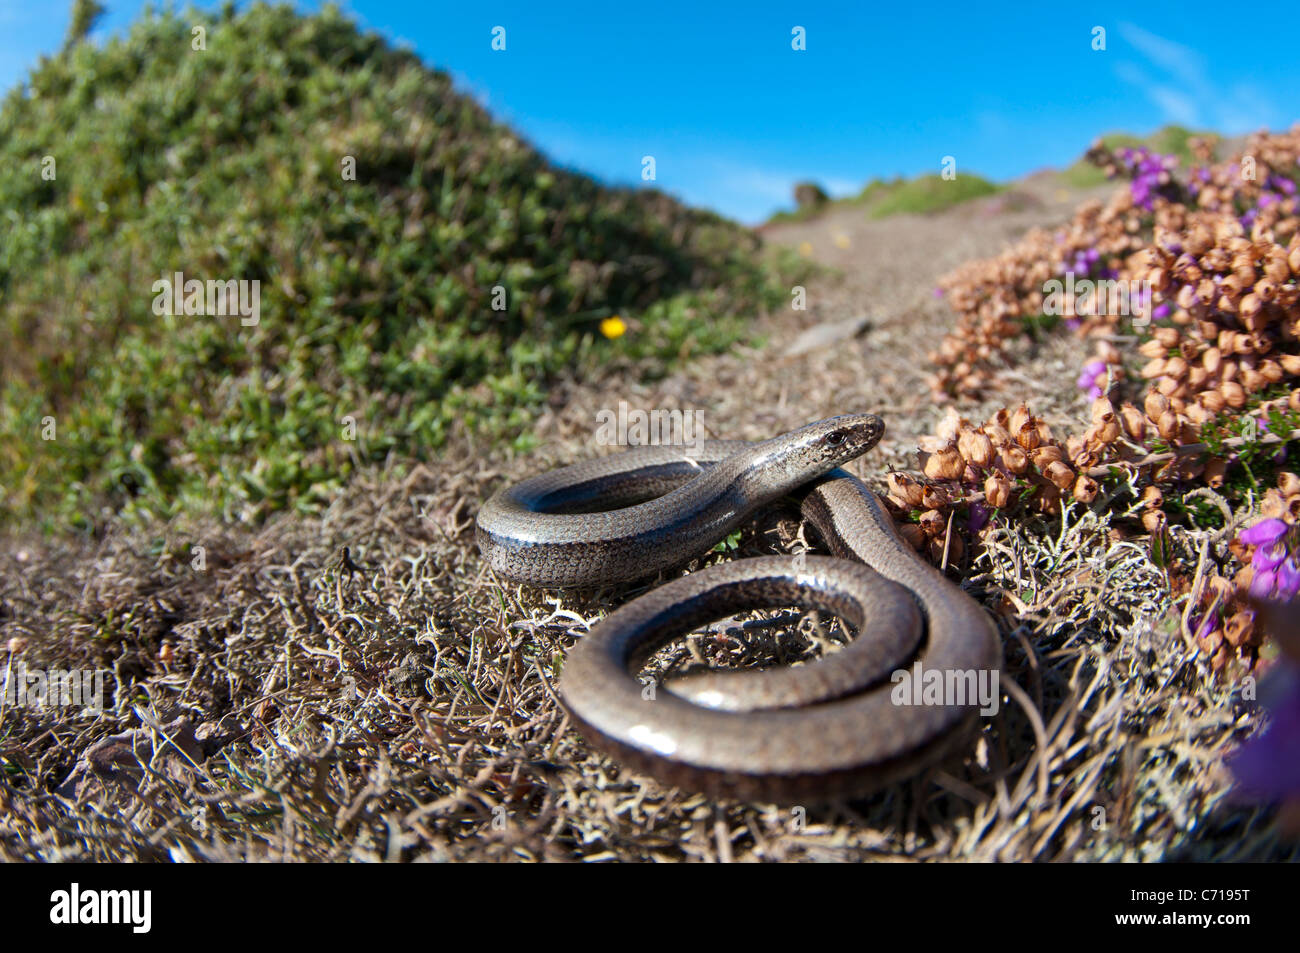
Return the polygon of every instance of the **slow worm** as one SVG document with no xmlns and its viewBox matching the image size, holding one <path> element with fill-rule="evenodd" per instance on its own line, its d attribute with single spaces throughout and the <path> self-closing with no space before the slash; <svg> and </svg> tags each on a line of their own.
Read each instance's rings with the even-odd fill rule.
<svg viewBox="0 0 1300 953">
<path fill-rule="evenodd" d="M 979 704 L 973 696 L 918 704 L 919 692 L 898 704 L 894 673 L 937 670 L 948 685 L 972 685 L 971 677 L 995 678 L 1002 660 L 996 627 L 980 607 L 903 542 L 882 502 L 859 480 L 838 467 L 877 444 L 885 424 L 872 414 L 829 418 L 764 442 L 708 441 L 696 447 L 648 446 L 554 470 L 501 490 L 483 505 L 477 519 L 477 541 L 489 566 L 506 579 L 541 587 L 596 587 L 650 577 L 707 552 L 760 508 L 792 493 L 833 556 L 776 556 L 730 561 L 675 579 L 614 611 L 579 642 L 564 661 L 559 691 L 575 723 L 594 745 L 632 767 L 669 784 L 719 797 L 792 802 L 866 793 L 935 764 L 968 738 Z M 858 634 L 844 649 L 811 663 L 783 669 L 709 673 L 681 678 L 649 693 L 634 676 L 657 649 L 706 622 L 744 610 L 785 606 L 819 610 L 840 616 Z"/>
</svg>

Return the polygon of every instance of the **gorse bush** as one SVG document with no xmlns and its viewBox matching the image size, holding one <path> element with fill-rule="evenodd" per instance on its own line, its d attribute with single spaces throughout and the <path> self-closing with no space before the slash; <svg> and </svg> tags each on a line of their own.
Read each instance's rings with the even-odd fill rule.
<svg viewBox="0 0 1300 953">
<path fill-rule="evenodd" d="M 0 375 L 0 515 L 93 525 L 102 512 L 198 506 L 249 519 L 288 505 L 314 507 L 360 462 L 436 450 L 456 425 L 495 439 L 522 439 L 551 377 L 572 363 L 591 365 L 622 354 L 650 374 L 685 349 L 712 350 L 736 340 L 753 312 L 784 299 L 750 232 L 649 189 L 613 189 L 553 165 L 416 57 L 361 32 L 333 7 L 305 17 L 286 7 L 254 6 L 242 13 L 145 15 L 128 34 L 97 47 L 78 41 L 40 64 L 0 107 Z M 260 321 L 245 327 L 237 316 L 156 315 L 153 283 L 177 271 L 189 278 L 260 281 Z M 633 331 L 612 342 L 601 336 L 599 322 L 617 313 Z"/>
</svg>

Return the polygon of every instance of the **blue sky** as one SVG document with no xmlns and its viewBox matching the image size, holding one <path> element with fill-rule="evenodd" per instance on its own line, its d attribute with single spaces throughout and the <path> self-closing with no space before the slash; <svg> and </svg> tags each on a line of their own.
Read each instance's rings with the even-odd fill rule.
<svg viewBox="0 0 1300 953">
<path fill-rule="evenodd" d="M 945 154 L 956 157 L 958 168 L 1002 180 L 1073 161 L 1096 134 L 1120 129 L 1144 133 L 1169 122 L 1233 133 L 1288 126 L 1300 117 L 1300 9 L 1289 3 L 1235 7 L 1198 2 L 1099 5 L 1003 4 L 992 14 L 972 4 L 894 3 L 813 4 L 676 2 L 515 3 L 352 0 L 342 6 L 364 26 L 411 47 L 555 160 L 613 183 L 639 182 L 642 155 L 655 156 L 659 188 L 750 223 L 790 204 L 792 185 L 805 178 L 820 181 L 834 194 L 854 193 L 871 177 L 937 171 Z M 18 83 L 40 54 L 57 51 L 68 21 L 71 0 L 0 0 L 0 87 Z M 143 0 L 103 0 L 110 10 L 96 36 L 119 31 L 143 9 Z M 506 51 L 491 50 L 491 30 L 498 25 L 506 29 Z M 791 29 L 806 29 L 807 50 L 791 50 Z M 1093 27 L 1106 28 L 1106 50 L 1092 50 Z"/>
</svg>

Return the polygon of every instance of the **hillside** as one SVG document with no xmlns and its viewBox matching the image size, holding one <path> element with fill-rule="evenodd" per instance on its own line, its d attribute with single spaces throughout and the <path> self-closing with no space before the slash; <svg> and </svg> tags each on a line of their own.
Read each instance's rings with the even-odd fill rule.
<svg viewBox="0 0 1300 953">
<path fill-rule="evenodd" d="M 113 512 L 213 508 L 227 516 L 256 519 L 282 507 L 315 508 L 362 461 L 433 452 L 455 427 L 493 439 L 514 439 L 542 402 L 549 376 L 574 363 L 592 367 L 626 356 L 647 374 L 684 349 L 707 351 L 735 341 L 750 314 L 784 297 L 757 258 L 758 240 L 747 230 L 649 189 L 611 189 L 554 165 L 453 87 L 447 76 L 358 29 L 334 7 L 304 18 L 286 6 L 256 5 L 239 14 L 229 7 L 207 24 L 203 49 L 193 49 L 192 16 L 146 15 L 125 36 L 98 47 L 72 36 L 63 54 L 45 60 L 0 106 L 0 372 L 0 519 L 92 526 Z M 258 316 L 156 314 L 154 283 L 179 271 L 185 280 L 258 282 Z"/>
</svg>

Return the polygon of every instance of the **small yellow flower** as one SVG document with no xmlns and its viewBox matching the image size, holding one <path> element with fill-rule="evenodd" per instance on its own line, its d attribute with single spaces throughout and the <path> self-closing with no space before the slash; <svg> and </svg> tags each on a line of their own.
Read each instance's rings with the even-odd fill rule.
<svg viewBox="0 0 1300 953">
<path fill-rule="evenodd" d="M 799 252 L 802 256 L 807 257 L 811 256 L 813 252 L 813 248 L 811 242 L 805 241 L 799 245 Z"/>
<path fill-rule="evenodd" d="M 627 331 L 627 325 L 619 316 L 615 315 L 602 320 L 600 324 L 600 328 L 601 332 L 606 338 L 613 339 L 620 337 Z"/>
<path fill-rule="evenodd" d="M 850 238 L 846 233 L 839 232 L 834 235 L 834 243 L 838 249 L 848 249 L 851 244 Z"/>
</svg>

